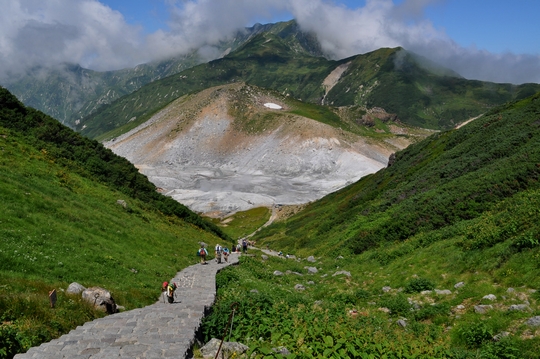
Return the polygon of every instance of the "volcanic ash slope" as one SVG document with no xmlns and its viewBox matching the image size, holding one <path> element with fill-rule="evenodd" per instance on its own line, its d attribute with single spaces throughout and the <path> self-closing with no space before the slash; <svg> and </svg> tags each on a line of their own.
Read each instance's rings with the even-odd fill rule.
<svg viewBox="0 0 540 359">
<path fill-rule="evenodd" d="M 385 166 L 390 153 L 397 149 L 389 146 L 370 144 L 363 138 L 307 118 L 292 114 L 286 99 L 244 84 L 235 84 L 208 89 L 197 94 L 183 97 L 172 103 L 143 124 L 127 133 L 104 144 L 118 154 L 129 160 L 158 187 L 162 188 L 164 192 L 195 211 L 205 213 L 216 212 L 222 215 L 255 207 L 279 204 L 299 204 L 315 200 Z"/>
</svg>

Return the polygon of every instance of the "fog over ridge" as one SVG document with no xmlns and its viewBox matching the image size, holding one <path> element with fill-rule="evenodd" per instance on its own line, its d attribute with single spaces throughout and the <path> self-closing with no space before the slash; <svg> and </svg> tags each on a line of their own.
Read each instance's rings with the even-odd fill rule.
<svg viewBox="0 0 540 359">
<path fill-rule="evenodd" d="M 314 32 L 321 43 L 322 47 L 331 58 L 338 59 L 375 50 L 379 48 L 400 46 L 432 60 L 457 72 L 466 78 L 497 82 L 523 83 L 530 82 L 540 83 L 540 56 L 536 54 L 491 53 L 473 46 L 463 47 L 456 43 L 442 30 L 436 28 L 423 14 L 426 7 L 440 2 L 442 0 L 406 0 L 397 6 L 390 0 L 367 0 L 364 7 L 352 10 L 326 0 L 204 0 L 190 1 L 168 0 L 170 17 L 167 31 L 159 30 L 146 35 L 142 27 L 129 24 L 121 13 L 96 0 L 18 0 L 0 0 L 0 64 L 0 84 L 11 76 L 23 73 L 38 66 L 52 67 L 62 63 L 73 63 L 98 71 L 115 70 L 190 52 L 192 49 L 204 47 L 208 60 L 219 55 L 212 46 L 225 37 L 230 37 L 238 30 L 257 21 L 272 22 L 278 15 L 291 14 L 303 30 Z"/>
</svg>

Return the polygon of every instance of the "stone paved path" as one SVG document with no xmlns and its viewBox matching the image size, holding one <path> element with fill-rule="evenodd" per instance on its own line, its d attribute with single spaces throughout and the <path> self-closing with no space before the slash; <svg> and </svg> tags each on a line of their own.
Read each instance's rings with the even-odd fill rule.
<svg viewBox="0 0 540 359">
<path fill-rule="evenodd" d="M 216 293 L 215 276 L 218 271 L 228 265 L 238 263 L 239 254 L 230 254 L 228 264 L 218 264 L 214 261 L 208 261 L 207 265 L 198 264 L 189 267 L 178 273 L 172 280 L 179 285 L 174 304 L 164 303 L 162 298 L 155 304 L 145 307 L 115 314 L 89 322 L 52 341 L 30 349 L 27 353 L 15 355 L 15 359 L 27 359 L 31 358 L 50 359 L 72 358 L 81 359 L 140 358 L 185 358 L 195 339 L 195 334 L 200 325 L 206 309 L 213 305 Z"/>
</svg>

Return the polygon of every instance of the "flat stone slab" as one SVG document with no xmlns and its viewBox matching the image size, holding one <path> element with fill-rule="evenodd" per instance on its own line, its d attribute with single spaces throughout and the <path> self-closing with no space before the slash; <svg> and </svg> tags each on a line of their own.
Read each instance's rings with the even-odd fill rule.
<svg viewBox="0 0 540 359">
<path fill-rule="evenodd" d="M 29 349 L 27 353 L 14 355 L 16 359 L 28 359 L 32 358 L 47 359 L 77 358 L 94 359 L 125 358 L 185 358 L 195 339 L 195 334 L 199 328 L 206 309 L 214 305 L 216 293 L 215 275 L 221 269 L 229 265 L 238 263 L 240 254 L 234 253 L 229 256 L 229 262 L 220 264 L 210 260 L 206 265 L 197 264 L 186 268 L 170 280 L 177 283 L 179 287 L 176 291 L 174 303 L 169 304 L 162 297 L 153 305 L 111 315 L 88 322 L 55 340 Z"/>
</svg>

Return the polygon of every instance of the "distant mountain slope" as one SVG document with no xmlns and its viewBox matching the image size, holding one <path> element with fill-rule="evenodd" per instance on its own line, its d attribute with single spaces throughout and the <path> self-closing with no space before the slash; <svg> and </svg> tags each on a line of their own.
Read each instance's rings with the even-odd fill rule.
<svg viewBox="0 0 540 359">
<path fill-rule="evenodd" d="M 156 192 L 155 186 L 151 184 L 145 176 L 141 175 L 133 165 L 122 157 L 117 156 L 96 141 L 88 139 L 68 128 L 52 118 L 36 110 L 26 107 L 5 89 L 0 87 L 0 126 L 17 132 L 26 137 L 29 144 L 47 154 L 52 161 L 64 165 L 67 169 L 105 184 L 129 196 L 140 200 L 165 214 L 179 218 L 222 237 L 226 238 L 219 228 L 203 220 L 197 215 L 177 202 Z"/>
<path fill-rule="evenodd" d="M 26 105 L 36 108 L 57 119 L 64 124 L 74 127 L 78 121 L 96 110 L 100 107 L 136 90 L 147 83 L 175 74 L 193 66 L 208 61 L 198 53 L 198 49 L 194 49 L 185 55 L 173 57 L 120 70 L 101 72 L 89 70 L 77 65 L 64 64 L 54 69 L 36 68 L 26 75 L 1 85 L 6 87 Z M 295 21 L 264 25 L 258 24 L 237 32 L 233 38 L 224 40 L 211 46 L 217 53 L 226 54 L 240 46 L 252 37 L 264 32 L 273 34 L 290 43 L 292 48 L 296 51 L 318 56 L 323 56 L 320 47 L 314 36 L 301 31 Z"/>
<path fill-rule="evenodd" d="M 485 212 L 492 210 L 501 202 L 523 191 L 539 189 L 540 175 L 540 92 L 531 97 L 493 109 L 480 118 L 459 129 L 438 133 L 397 153 L 395 159 L 388 167 L 310 205 L 302 212 L 283 223 L 275 225 L 262 232 L 258 237 L 279 246 L 296 250 L 346 245 L 356 253 L 397 241 L 404 241 L 416 235 L 446 228 L 461 222 L 475 219 Z M 500 232 L 485 235 L 481 242 L 472 235 L 470 244 L 464 236 L 465 246 L 490 246 L 510 238 L 514 239 L 518 246 L 538 246 L 539 226 L 526 219 L 510 218 L 507 223 L 500 223 Z"/>
<path fill-rule="evenodd" d="M 243 82 L 270 89 L 306 102 L 329 104 L 335 106 L 360 106 L 366 109 L 378 107 L 396 115 L 402 122 L 416 126 L 434 129 L 447 129 L 484 112 L 490 108 L 510 100 L 526 97 L 540 90 L 540 84 L 527 84 L 518 86 L 507 84 L 498 84 L 467 80 L 448 70 L 439 68 L 425 60 L 400 48 L 379 50 L 338 61 L 332 61 L 296 50 L 289 42 L 271 33 L 263 32 L 254 36 L 236 50 L 223 58 L 193 67 L 178 74 L 146 85 L 139 90 L 104 107 L 83 120 L 76 128 L 87 136 L 94 138 L 123 125 L 130 121 L 143 122 L 151 115 L 178 97 L 210 87 L 233 82 Z"/>
<path fill-rule="evenodd" d="M 239 83 L 207 89 L 196 94 L 183 96 L 152 116 L 146 123 L 103 144 L 134 164 L 166 193 L 196 211 L 223 215 L 255 207 L 279 204 L 299 204 L 314 200 L 385 166 L 390 154 L 423 137 L 427 134 L 388 120 L 369 127 L 343 119 L 325 107 L 303 103 L 271 91 Z"/>
</svg>

